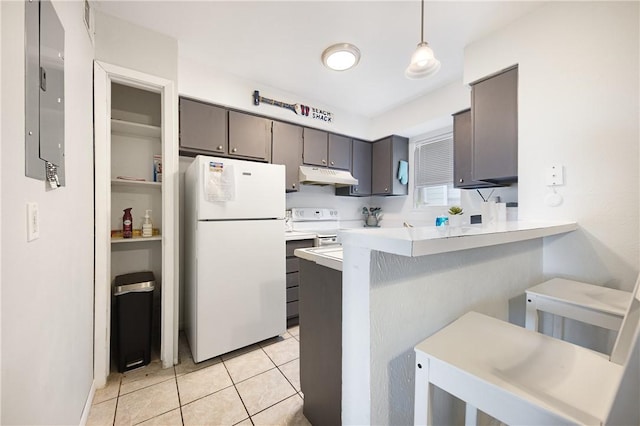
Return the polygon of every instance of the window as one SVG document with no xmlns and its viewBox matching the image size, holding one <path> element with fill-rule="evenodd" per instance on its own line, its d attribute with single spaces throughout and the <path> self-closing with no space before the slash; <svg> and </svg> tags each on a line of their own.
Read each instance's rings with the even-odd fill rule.
<svg viewBox="0 0 640 426">
<path fill-rule="evenodd" d="M 416 145 L 414 156 L 415 183 L 414 190 L 414 206 L 417 208 L 425 206 L 443 206 L 460 203 L 460 190 L 453 187 L 453 139 L 452 132 L 443 134 L 420 141 Z"/>
</svg>

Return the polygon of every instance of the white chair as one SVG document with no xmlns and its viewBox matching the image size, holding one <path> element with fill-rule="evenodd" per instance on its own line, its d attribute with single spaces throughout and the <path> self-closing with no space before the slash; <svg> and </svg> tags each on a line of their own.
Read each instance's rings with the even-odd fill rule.
<svg viewBox="0 0 640 426">
<path fill-rule="evenodd" d="M 615 331 L 619 330 L 627 308 L 631 299 L 631 292 L 623 291 L 561 278 L 554 278 L 526 290 L 526 309 L 525 328 L 538 331 L 539 317 L 539 311 L 548 312 L 557 316 L 553 320 L 552 336 L 563 339 L 563 318 L 569 318 Z"/>
<path fill-rule="evenodd" d="M 608 425 L 611 416 L 621 416 L 620 411 L 611 408 L 624 406 L 626 394 L 619 391 L 634 348 L 637 344 L 640 325 L 640 300 L 638 279 L 611 355 L 609 356 L 478 313 L 469 312 L 416 346 L 415 391 L 415 424 L 431 424 L 433 385 L 467 402 L 465 424 L 475 424 L 478 409 L 503 422 L 514 425 L 585 424 Z M 622 424 L 629 424 L 629 420 L 616 419 Z M 637 411 L 637 401 L 633 405 Z"/>
</svg>

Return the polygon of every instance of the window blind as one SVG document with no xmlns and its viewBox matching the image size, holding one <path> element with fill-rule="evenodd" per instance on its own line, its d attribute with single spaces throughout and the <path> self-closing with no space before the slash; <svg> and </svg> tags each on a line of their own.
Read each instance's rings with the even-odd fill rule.
<svg viewBox="0 0 640 426">
<path fill-rule="evenodd" d="M 416 153 L 416 186 L 442 185 L 453 182 L 453 140 L 450 134 L 445 137 L 434 141 L 428 141 L 417 146 Z"/>
</svg>

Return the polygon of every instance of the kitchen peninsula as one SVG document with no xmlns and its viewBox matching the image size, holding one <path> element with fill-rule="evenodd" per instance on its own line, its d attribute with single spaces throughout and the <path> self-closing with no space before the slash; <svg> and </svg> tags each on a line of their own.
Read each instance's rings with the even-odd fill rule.
<svg viewBox="0 0 640 426">
<path fill-rule="evenodd" d="M 414 369 L 413 346 L 468 311 L 476 311 L 518 324 L 524 324 L 524 289 L 543 281 L 543 243 L 552 244 L 564 234 L 578 229 L 577 223 L 504 222 L 493 226 L 474 225 L 460 228 L 413 227 L 345 230 L 340 233 L 343 249 L 342 275 L 338 274 L 339 257 L 334 253 L 314 253 L 313 249 L 296 250 L 296 255 L 311 264 L 332 270 L 329 276 L 341 278 L 341 361 L 341 424 L 409 424 L 413 423 Z M 442 392 L 435 392 L 435 402 L 439 407 L 435 412 L 444 417 L 434 419 L 435 423 L 451 424 L 462 422 L 458 416 L 460 404 Z M 304 317 L 301 317 L 301 380 L 304 367 Z M 301 275 L 301 292 L 305 285 L 305 276 Z"/>
</svg>

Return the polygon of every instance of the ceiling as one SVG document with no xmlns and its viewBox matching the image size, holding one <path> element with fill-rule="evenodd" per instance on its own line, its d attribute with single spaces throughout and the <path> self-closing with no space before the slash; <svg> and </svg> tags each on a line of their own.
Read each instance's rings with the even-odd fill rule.
<svg viewBox="0 0 640 426">
<path fill-rule="evenodd" d="M 462 81 L 463 50 L 466 45 L 506 25 L 543 4 L 539 2 L 508 1 L 482 2 L 435 1 L 425 3 L 425 40 L 429 42 L 442 66 L 436 75 L 420 80 L 408 80 L 403 73 L 420 38 L 420 1 L 308 1 L 131 1 L 103 0 L 90 2 L 100 11 L 178 39 L 180 56 L 197 60 L 223 72 L 299 95 L 303 100 L 316 102 L 326 107 L 335 107 L 359 116 L 371 118 L 454 81 Z M 342 72 L 328 70 L 321 63 L 321 53 L 326 47 L 339 42 L 354 43 L 363 55 L 356 68 Z M 299 103 L 301 99 L 280 99 L 286 102 Z"/>
</svg>

